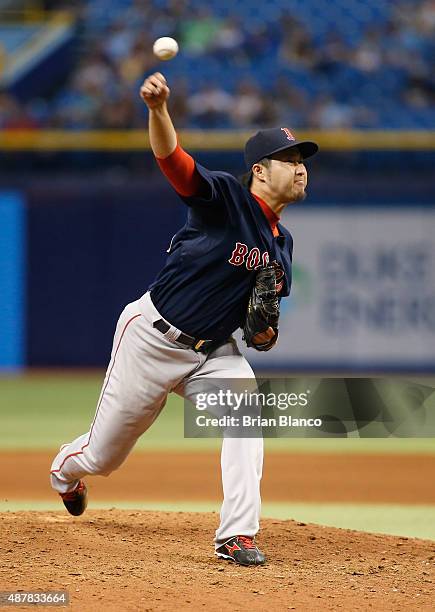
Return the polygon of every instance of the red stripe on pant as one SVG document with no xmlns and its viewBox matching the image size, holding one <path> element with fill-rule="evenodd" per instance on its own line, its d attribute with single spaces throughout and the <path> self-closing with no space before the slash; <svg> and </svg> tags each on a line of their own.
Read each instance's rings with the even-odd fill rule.
<svg viewBox="0 0 435 612">
<path fill-rule="evenodd" d="M 116 356 L 121 343 L 123 337 L 127 328 L 132 321 L 138 317 L 143 315 L 139 313 L 131 318 L 125 325 L 120 338 L 114 354 L 113 361 L 112 365 L 109 372 L 106 383 L 101 394 L 100 400 L 97 407 L 96 412 L 91 428 L 88 440 L 86 444 L 82 446 L 81 450 L 71 454 L 67 455 L 58 469 L 50 471 L 53 474 L 59 472 L 62 468 L 67 459 L 78 455 L 83 454 L 84 449 L 89 445 L 93 429 L 98 413 L 100 407 L 104 396 L 105 391 L 109 382 L 112 371 L 115 364 Z"/>
</svg>

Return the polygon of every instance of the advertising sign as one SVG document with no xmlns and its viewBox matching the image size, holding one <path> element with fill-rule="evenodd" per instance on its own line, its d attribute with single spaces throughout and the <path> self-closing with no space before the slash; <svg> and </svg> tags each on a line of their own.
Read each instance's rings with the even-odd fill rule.
<svg viewBox="0 0 435 612">
<path fill-rule="evenodd" d="M 281 300 L 280 339 L 273 351 L 263 354 L 250 350 L 249 359 L 256 365 L 267 367 L 289 367 L 363 369 L 435 369 L 435 211 L 428 209 L 374 209 L 336 208 L 303 210 L 303 206 L 288 209 L 281 220 L 294 237 L 293 282 L 291 298 Z"/>
</svg>

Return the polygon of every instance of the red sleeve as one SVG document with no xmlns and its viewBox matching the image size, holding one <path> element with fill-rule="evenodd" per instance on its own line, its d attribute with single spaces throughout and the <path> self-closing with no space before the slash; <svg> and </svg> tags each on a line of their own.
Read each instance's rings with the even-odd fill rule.
<svg viewBox="0 0 435 612">
<path fill-rule="evenodd" d="M 196 168 L 194 159 L 177 143 L 176 149 L 166 158 L 156 158 L 158 164 L 163 173 L 167 178 L 170 183 L 179 194 L 186 197 L 200 194 L 207 187 L 208 183 L 201 176 Z"/>
</svg>

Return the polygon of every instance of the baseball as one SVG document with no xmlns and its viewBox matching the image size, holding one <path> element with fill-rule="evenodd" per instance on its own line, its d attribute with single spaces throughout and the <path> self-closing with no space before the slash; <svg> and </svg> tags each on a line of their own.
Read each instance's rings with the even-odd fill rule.
<svg viewBox="0 0 435 612">
<path fill-rule="evenodd" d="M 161 37 L 154 42 L 153 49 L 154 55 L 161 60 L 169 60 L 176 56 L 178 52 L 179 48 L 176 40 L 170 37 Z"/>
</svg>

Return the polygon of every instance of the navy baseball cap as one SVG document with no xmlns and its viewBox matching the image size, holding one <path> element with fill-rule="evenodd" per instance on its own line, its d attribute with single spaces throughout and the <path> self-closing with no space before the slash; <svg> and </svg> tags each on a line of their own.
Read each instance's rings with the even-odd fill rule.
<svg viewBox="0 0 435 612">
<path fill-rule="evenodd" d="M 296 146 L 300 152 L 303 159 L 310 157 L 316 153 L 319 148 L 317 144 L 311 141 L 298 141 L 289 129 L 285 127 L 278 127 L 260 130 L 246 142 L 244 155 L 247 168 L 250 170 L 252 166 L 264 158 L 270 157 L 277 153 Z"/>
</svg>

